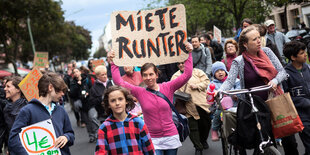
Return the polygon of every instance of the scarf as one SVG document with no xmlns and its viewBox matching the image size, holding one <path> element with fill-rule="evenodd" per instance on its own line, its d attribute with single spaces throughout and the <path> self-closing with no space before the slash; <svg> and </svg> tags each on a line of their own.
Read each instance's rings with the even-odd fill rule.
<svg viewBox="0 0 310 155">
<path fill-rule="evenodd" d="M 248 54 L 248 52 L 243 52 L 242 55 L 245 60 L 249 62 L 254 69 L 254 70 L 263 80 L 265 84 L 268 84 L 269 80 L 270 81 L 277 76 L 278 72 L 274 66 L 273 65 L 269 58 L 262 49 L 258 52 L 257 57 L 252 55 Z M 279 95 L 283 94 L 283 92 L 280 86 L 279 84 L 275 93 L 276 96 Z"/>
<path fill-rule="evenodd" d="M 224 80 L 226 80 L 228 76 L 226 76 L 221 80 L 219 81 L 224 82 L 226 81 Z"/>
</svg>

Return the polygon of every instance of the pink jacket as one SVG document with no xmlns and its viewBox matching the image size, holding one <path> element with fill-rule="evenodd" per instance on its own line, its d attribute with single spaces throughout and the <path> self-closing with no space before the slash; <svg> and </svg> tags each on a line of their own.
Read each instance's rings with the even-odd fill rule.
<svg viewBox="0 0 310 155">
<path fill-rule="evenodd" d="M 113 81 L 117 84 L 130 90 L 133 95 L 137 98 L 140 104 L 142 109 L 145 122 L 149 130 L 151 137 L 155 138 L 171 136 L 179 134 L 173 122 L 172 117 L 172 111 L 168 103 L 163 99 L 152 93 L 148 91 L 143 87 L 135 86 L 126 82 L 122 79 L 120 75 L 118 66 L 117 66 L 112 63 L 111 68 Z M 189 57 L 185 62 L 185 68 L 183 74 L 177 78 L 171 81 L 159 84 L 159 91 L 165 95 L 172 103 L 173 97 L 174 92 L 185 84 L 191 78 L 192 74 L 193 67 L 192 60 L 192 55 L 193 54 L 189 53 Z"/>
</svg>

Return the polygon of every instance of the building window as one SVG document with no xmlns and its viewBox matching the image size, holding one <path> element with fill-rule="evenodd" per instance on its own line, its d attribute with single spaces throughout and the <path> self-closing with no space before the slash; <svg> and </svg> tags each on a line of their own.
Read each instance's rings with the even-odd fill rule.
<svg viewBox="0 0 310 155">
<path fill-rule="evenodd" d="M 293 26 L 294 28 L 298 28 L 298 26 L 300 23 L 300 19 L 299 10 L 297 9 L 295 9 L 291 11 L 294 23 L 293 22 L 294 25 Z"/>
</svg>

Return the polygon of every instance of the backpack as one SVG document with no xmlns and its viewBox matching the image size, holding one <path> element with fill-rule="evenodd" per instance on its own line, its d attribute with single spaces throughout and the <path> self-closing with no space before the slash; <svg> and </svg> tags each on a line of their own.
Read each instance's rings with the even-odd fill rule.
<svg viewBox="0 0 310 155">
<path fill-rule="evenodd" d="M 257 148 L 261 141 L 260 138 L 259 132 L 257 128 L 257 124 L 256 119 L 254 113 L 251 112 L 252 109 L 251 104 L 249 100 L 240 99 L 237 110 L 237 124 L 236 129 L 228 138 L 229 143 L 233 144 L 234 145 L 240 146 L 244 148 L 249 149 Z M 260 122 L 261 126 L 262 133 L 264 140 L 268 140 L 269 137 L 272 137 L 271 115 L 269 107 L 265 104 L 264 100 L 259 97 L 260 96 L 252 95 L 253 96 L 254 104 L 257 108 L 259 112 L 257 113 L 259 122 Z"/>
</svg>

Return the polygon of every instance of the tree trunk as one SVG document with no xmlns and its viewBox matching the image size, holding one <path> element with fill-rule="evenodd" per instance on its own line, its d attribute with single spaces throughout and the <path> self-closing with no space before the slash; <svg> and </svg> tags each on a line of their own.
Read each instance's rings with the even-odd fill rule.
<svg viewBox="0 0 310 155">
<path fill-rule="evenodd" d="M 284 18 L 285 28 L 285 32 L 288 32 L 288 23 L 287 20 L 288 22 L 287 17 L 287 5 L 289 4 L 285 3 L 284 6 Z"/>
</svg>

